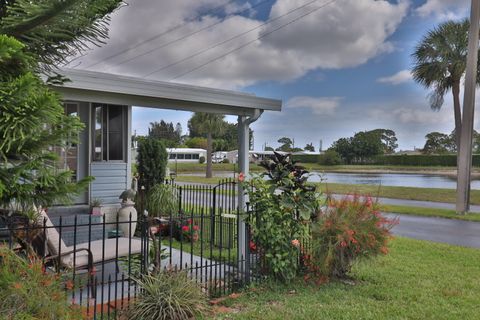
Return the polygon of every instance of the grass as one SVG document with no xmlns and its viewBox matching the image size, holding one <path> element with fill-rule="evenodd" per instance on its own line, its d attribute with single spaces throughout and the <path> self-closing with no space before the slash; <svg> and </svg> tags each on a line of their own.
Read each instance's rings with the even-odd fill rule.
<svg viewBox="0 0 480 320">
<path fill-rule="evenodd" d="M 382 211 L 392 213 L 404 214 L 411 215 L 433 217 L 437 217 L 451 219 L 480 222 L 480 213 L 471 213 L 467 215 L 458 215 L 455 210 L 432 208 L 417 207 L 394 205 L 382 205 Z"/>
<path fill-rule="evenodd" d="M 193 243 L 193 247 L 191 242 L 185 241 L 183 243 L 175 239 L 172 239 L 171 247 L 176 249 L 181 250 L 185 253 L 192 254 L 199 256 L 203 256 L 205 260 L 206 259 L 217 261 L 222 261 L 227 263 L 236 261 L 237 253 L 237 249 L 238 248 L 234 247 L 229 250 L 225 248 L 220 249 L 213 245 L 210 253 L 210 246 L 209 242 L 205 241 L 203 243 L 203 248 L 200 240 Z M 166 253 L 168 253 L 168 246 L 170 246 L 170 242 L 166 240 L 162 242 L 162 248 L 167 248 Z M 184 258 L 184 262 L 188 262 L 188 259 Z"/>
<path fill-rule="evenodd" d="M 412 200 L 439 202 L 455 203 L 456 197 L 456 193 L 455 189 L 425 188 L 409 187 L 387 186 L 365 185 L 330 183 L 318 183 L 318 185 L 323 192 L 326 192 L 338 194 L 347 194 L 351 193 L 368 194 L 386 198 Z M 194 176 L 179 176 L 176 181 L 198 183 L 215 184 L 223 179 L 218 177 L 209 178 Z M 471 190 L 471 204 L 480 204 L 480 190 Z"/>
<path fill-rule="evenodd" d="M 168 164 L 169 169 L 174 171 L 177 170 L 177 173 L 184 173 L 205 172 L 206 170 L 206 163 L 201 164 L 199 163 L 176 163 L 172 162 Z M 232 171 L 238 172 L 238 164 L 227 163 L 213 163 L 212 166 L 213 171 L 227 171 L 234 172 Z M 263 170 L 258 165 L 254 164 L 250 164 L 250 170 L 255 171 Z"/>
<path fill-rule="evenodd" d="M 319 183 L 320 189 L 324 192 L 328 192 L 338 194 L 358 193 L 361 194 L 369 194 L 381 197 L 397 199 L 427 201 L 440 202 L 455 203 L 456 197 L 456 189 L 425 188 L 389 186 L 361 185 L 330 183 Z M 471 204 L 480 204 L 480 190 L 471 190 Z"/>
<path fill-rule="evenodd" d="M 319 287 L 305 283 L 301 280 L 289 285 L 268 285 L 247 291 L 237 299 L 228 299 L 223 302 L 225 313 L 216 313 L 216 319 L 356 319 L 478 319 L 480 308 L 478 304 L 480 297 L 480 250 L 403 238 L 397 238 L 392 242 L 390 254 L 356 265 L 352 272 L 357 284 L 351 285 L 334 282 Z"/>
</svg>

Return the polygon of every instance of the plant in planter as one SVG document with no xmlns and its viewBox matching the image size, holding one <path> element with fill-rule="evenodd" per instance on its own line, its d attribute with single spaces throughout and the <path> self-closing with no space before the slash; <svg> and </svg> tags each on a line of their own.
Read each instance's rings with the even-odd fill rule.
<svg viewBox="0 0 480 320">
<path fill-rule="evenodd" d="M 150 216 L 157 217 L 168 217 L 172 215 L 178 211 L 178 197 L 176 189 L 172 186 L 167 184 L 155 184 L 147 194 L 146 208 Z"/>
<path fill-rule="evenodd" d="M 100 199 L 96 198 L 92 200 L 91 205 L 91 214 L 95 216 L 101 216 L 102 214 L 102 202 Z"/>
</svg>

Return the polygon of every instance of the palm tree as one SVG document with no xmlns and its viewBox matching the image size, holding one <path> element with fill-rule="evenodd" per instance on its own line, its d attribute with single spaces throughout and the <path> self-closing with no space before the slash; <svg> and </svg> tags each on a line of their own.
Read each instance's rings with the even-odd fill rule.
<svg viewBox="0 0 480 320">
<path fill-rule="evenodd" d="M 469 20 L 464 20 L 459 22 L 451 21 L 444 22 L 429 32 L 421 41 L 416 48 L 412 56 L 414 60 L 414 66 L 412 70 L 413 79 L 427 88 L 432 90 L 429 96 L 430 105 L 433 110 L 439 110 L 443 104 L 445 94 L 450 90 L 452 91 L 456 132 L 461 132 L 461 120 L 460 89 L 461 79 L 465 72 L 468 41 Z M 459 150 L 460 140 L 460 135 L 456 135 L 456 140 L 457 150 Z"/>
<path fill-rule="evenodd" d="M 212 178 L 212 134 L 214 131 L 217 135 L 222 133 L 224 129 L 224 115 L 196 112 L 189 121 L 189 127 L 194 128 L 196 132 L 201 135 L 206 135 L 207 139 L 207 157 L 206 178 Z"/>
</svg>

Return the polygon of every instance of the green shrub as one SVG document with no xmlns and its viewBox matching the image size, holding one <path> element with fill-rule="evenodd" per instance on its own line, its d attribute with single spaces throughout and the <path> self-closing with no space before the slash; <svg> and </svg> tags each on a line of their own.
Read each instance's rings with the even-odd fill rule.
<svg viewBox="0 0 480 320">
<path fill-rule="evenodd" d="M 227 164 L 231 163 L 229 162 L 231 161 L 227 158 L 226 158 L 222 160 L 222 163 Z"/>
<path fill-rule="evenodd" d="M 319 164 L 326 165 L 338 165 L 342 163 L 342 160 L 340 154 L 334 150 L 327 150 L 319 159 Z"/>
<path fill-rule="evenodd" d="M 308 225 L 317 212 L 319 195 L 313 186 L 307 186 L 307 172 L 290 160 L 290 156 L 284 156 L 276 153 L 272 159 L 261 164 L 267 171 L 261 175 L 255 176 L 249 181 L 242 184 L 248 193 L 254 213 L 249 217 L 248 222 L 252 231 L 253 246 L 261 256 L 262 269 L 266 275 L 272 275 L 276 280 L 287 281 L 291 280 L 297 275 L 298 267 L 298 244 L 308 237 Z M 238 177 L 241 182 L 244 178 L 242 172 Z"/>
<path fill-rule="evenodd" d="M 179 207 L 178 206 L 178 196 L 175 188 L 170 185 L 160 183 L 153 186 L 148 192 L 146 200 L 146 208 L 150 216 L 156 217 L 163 216 L 168 216 L 177 212 Z"/>
<path fill-rule="evenodd" d="M 387 243 L 391 235 L 390 230 L 398 220 L 384 218 L 380 212 L 377 203 L 373 201 L 371 197 L 362 197 L 356 195 L 347 196 L 340 200 L 329 199 L 328 207 L 318 216 L 312 227 L 312 251 L 304 256 L 304 261 L 310 276 L 314 276 L 316 281 L 324 281 L 330 277 L 341 278 L 346 278 L 351 269 L 353 263 L 360 258 L 366 258 L 375 256 L 381 253 L 388 254 Z"/>
<path fill-rule="evenodd" d="M 456 154 L 446 154 L 444 155 L 390 155 L 378 156 L 371 159 L 367 162 L 368 164 L 387 165 L 419 166 L 446 166 L 455 167 L 457 164 L 457 158 Z M 473 155 L 472 161 L 472 165 L 476 167 L 480 167 L 480 154 L 475 154 L 477 155 Z"/>
<path fill-rule="evenodd" d="M 79 307 L 68 303 L 66 291 L 64 290 L 65 284 L 55 275 L 46 273 L 41 260 L 33 258 L 27 259 L 18 256 L 12 251 L 5 248 L 0 248 L 0 318 L 6 319 L 82 319 L 81 313 Z"/>
<path fill-rule="evenodd" d="M 206 160 L 204 156 L 200 156 L 199 159 L 199 163 L 201 164 L 205 163 Z"/>
<path fill-rule="evenodd" d="M 139 186 L 144 186 L 147 191 L 151 189 L 155 185 L 164 182 L 168 160 L 167 161 L 168 155 L 165 146 L 160 140 L 150 137 L 139 139 L 138 148 L 138 154 L 137 158 L 138 160 Z"/>
<path fill-rule="evenodd" d="M 129 319 L 157 320 L 186 319 L 192 319 L 200 316 L 207 311 L 207 297 L 198 284 L 193 280 L 189 278 L 186 272 L 163 271 L 152 275 L 147 275 L 136 281 L 141 293 L 138 296 L 129 307 L 127 314 Z"/>
<path fill-rule="evenodd" d="M 298 154 L 296 155 L 291 155 L 292 160 L 295 161 L 302 163 L 318 163 L 320 160 L 321 155 L 302 154 Z"/>
</svg>

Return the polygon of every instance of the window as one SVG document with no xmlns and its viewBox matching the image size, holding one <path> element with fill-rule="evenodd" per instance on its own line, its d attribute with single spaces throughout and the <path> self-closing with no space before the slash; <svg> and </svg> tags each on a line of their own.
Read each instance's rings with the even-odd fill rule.
<svg viewBox="0 0 480 320">
<path fill-rule="evenodd" d="M 185 155 L 183 154 L 177 154 L 177 159 L 181 160 L 182 159 L 183 160 Z"/>
<path fill-rule="evenodd" d="M 169 155 L 169 159 L 176 159 L 176 154 L 172 153 Z"/>
<path fill-rule="evenodd" d="M 189 159 L 188 160 L 192 159 L 192 154 L 185 154 L 185 159 Z"/>
<path fill-rule="evenodd" d="M 193 154 L 193 158 L 191 159 L 199 160 L 199 154 Z"/>
<path fill-rule="evenodd" d="M 113 105 L 93 104 L 93 156 L 93 161 L 121 161 L 125 160 L 126 142 L 127 112 L 126 106 Z"/>
</svg>

